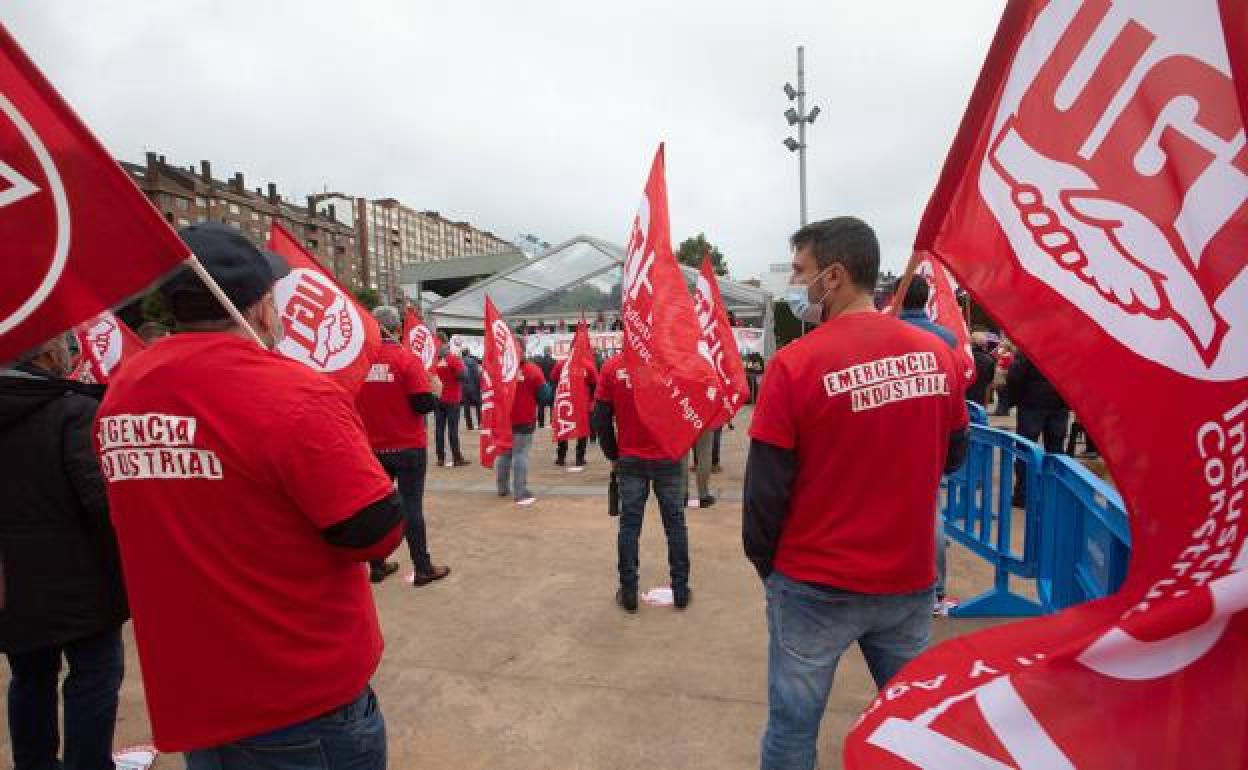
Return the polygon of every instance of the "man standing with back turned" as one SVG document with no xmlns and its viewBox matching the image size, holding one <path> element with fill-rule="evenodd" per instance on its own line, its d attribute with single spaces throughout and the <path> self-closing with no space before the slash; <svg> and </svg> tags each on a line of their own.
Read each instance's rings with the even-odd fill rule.
<svg viewBox="0 0 1248 770">
<path fill-rule="evenodd" d="M 96 442 L 120 549 L 155 745 L 164 752 L 186 751 L 188 770 L 383 770 L 386 762 L 385 726 L 369 682 L 381 658 L 382 638 L 364 563 L 390 554 L 402 536 L 401 510 L 390 479 L 373 454 L 349 393 L 327 377 L 255 343 L 191 271 L 184 268 L 161 288 L 180 331 L 126 364 L 112 381 L 98 413 Z M 278 256 L 261 251 L 232 227 L 210 222 L 184 228 L 179 234 L 270 349 L 283 333 L 271 288 L 288 269 Z"/>
<path fill-rule="evenodd" d="M 840 655 L 857 641 L 878 688 L 928 645 L 935 575 L 932 505 L 942 472 L 960 466 L 966 450 L 968 418 L 958 369 L 949 348 L 937 337 L 875 310 L 872 297 L 879 269 L 879 246 L 872 228 L 856 218 L 842 217 L 809 224 L 792 235 L 793 274 L 787 300 L 798 319 L 821 326 L 777 353 L 767 370 L 753 418 L 743 504 L 743 540 L 746 554 L 765 581 L 769 635 L 769 718 L 760 753 L 763 770 L 809 770 L 815 766 L 816 740 Z"/>
</svg>

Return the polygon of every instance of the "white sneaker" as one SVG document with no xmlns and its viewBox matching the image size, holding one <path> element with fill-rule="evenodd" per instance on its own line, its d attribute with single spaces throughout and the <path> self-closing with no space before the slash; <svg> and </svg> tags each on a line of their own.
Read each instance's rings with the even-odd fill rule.
<svg viewBox="0 0 1248 770">
<path fill-rule="evenodd" d="M 452 461 L 448 461 L 444 463 L 444 467 L 448 468 L 452 468 L 455 467 L 453 462 Z"/>
<path fill-rule="evenodd" d="M 687 499 L 687 507 L 692 508 L 700 508 L 701 506 L 700 499 L 696 497 L 691 497 Z"/>
<path fill-rule="evenodd" d="M 585 466 L 581 465 L 581 466 L 574 465 L 567 468 L 567 472 L 572 473 L 577 473 L 585 471 Z"/>
<path fill-rule="evenodd" d="M 529 496 L 516 501 L 516 505 L 521 506 L 528 506 L 532 505 L 537 502 L 537 498 L 533 496 Z"/>
</svg>

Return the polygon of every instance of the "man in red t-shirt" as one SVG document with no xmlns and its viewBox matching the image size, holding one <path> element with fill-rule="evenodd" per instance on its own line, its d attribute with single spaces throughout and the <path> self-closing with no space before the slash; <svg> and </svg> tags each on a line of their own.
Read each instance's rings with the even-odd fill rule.
<svg viewBox="0 0 1248 770">
<path fill-rule="evenodd" d="M 389 334 L 384 337 L 355 402 L 366 428 L 370 443 L 382 466 L 396 483 L 405 515 L 405 535 L 414 570 L 413 585 L 422 586 L 445 577 L 450 573 L 449 567 L 433 565 L 427 549 L 426 530 L 423 514 L 423 496 L 427 461 L 425 416 L 435 408 L 442 385 L 439 379 L 429 376 L 419 358 L 397 341 L 401 338 L 402 316 L 396 307 L 382 305 L 374 309 L 374 317 Z M 398 565 L 381 561 L 370 564 L 372 582 L 379 582 Z"/>
<path fill-rule="evenodd" d="M 181 331 L 128 362 L 111 382 L 97 416 L 96 443 L 120 550 L 155 745 L 164 752 L 185 751 L 188 768 L 255 767 L 385 768 L 385 724 L 368 683 L 380 660 L 383 643 L 364 563 L 390 554 L 402 536 L 400 503 L 389 478 L 373 454 L 350 395 L 333 380 L 260 345 L 231 318 L 195 274 L 185 267 L 161 288 Z M 278 256 L 260 251 L 235 229 L 211 222 L 184 228 L 180 234 L 268 348 L 282 335 L 282 322 L 272 299 L 272 286 L 288 269 Z"/>
<path fill-rule="evenodd" d="M 622 353 L 605 361 L 600 371 L 591 421 L 604 454 L 612 463 L 619 499 L 618 569 L 620 585 L 616 595 L 617 604 L 630 613 L 637 611 L 639 571 L 639 542 L 645 506 L 651 486 L 657 500 L 668 545 L 668 555 L 674 606 L 678 609 L 685 609 L 690 603 L 688 537 L 684 515 L 686 484 L 682 469 L 683 457 L 673 457 L 662 449 L 640 418 L 630 371 L 625 367 Z"/>
<path fill-rule="evenodd" d="M 460 447 L 458 427 L 463 393 L 461 379 L 466 369 L 460 356 L 451 351 L 447 335 L 443 332 L 438 332 L 440 346 L 433 372 L 441 382 L 442 388 L 440 399 L 435 409 L 436 447 L 437 464 L 452 467 L 466 466 L 470 464 L 463 456 Z M 448 440 L 451 452 L 451 462 L 446 461 L 445 447 Z"/>
<path fill-rule="evenodd" d="M 591 401 L 596 385 L 598 374 L 591 360 L 586 367 L 583 383 L 572 384 L 572 387 L 583 387 L 587 403 Z M 567 468 L 569 472 L 583 472 L 586 465 L 586 452 L 589 440 L 587 436 L 576 440 L 574 464 Z M 568 450 L 568 440 L 557 441 L 555 466 L 565 467 Z M 555 362 L 552 371 L 551 382 L 557 386 L 568 359 L 564 358 Z"/>
<path fill-rule="evenodd" d="M 743 541 L 747 555 L 765 581 L 769 627 L 769 720 L 762 744 L 762 768 L 814 768 L 816 740 L 839 658 L 848 646 L 857 641 L 878 688 L 925 648 L 929 637 L 935 568 L 932 508 L 942 472 L 957 469 L 966 453 L 968 419 L 960 371 L 948 346 L 934 335 L 875 310 L 873 299 L 879 264 L 878 244 L 871 228 L 857 218 L 844 217 L 808 224 L 792 236 L 793 276 L 787 298 L 796 317 L 821 326 L 778 352 L 768 367 L 751 425 L 743 504 Z"/>
<path fill-rule="evenodd" d="M 536 363 L 526 357 L 521 362 L 517 376 L 511 414 L 513 442 L 510 450 L 499 455 L 495 462 L 497 490 L 500 498 L 511 494 L 516 504 L 522 506 L 531 505 L 537 501 L 527 486 L 528 459 L 532 446 L 537 421 L 538 393 L 546 381 L 543 373 Z"/>
</svg>

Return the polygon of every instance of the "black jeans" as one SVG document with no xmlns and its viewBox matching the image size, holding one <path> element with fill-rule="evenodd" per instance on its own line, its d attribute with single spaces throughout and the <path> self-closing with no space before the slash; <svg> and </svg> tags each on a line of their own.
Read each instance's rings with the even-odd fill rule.
<svg viewBox="0 0 1248 770">
<path fill-rule="evenodd" d="M 481 406 L 479 397 L 472 397 L 465 395 L 462 405 L 463 416 L 467 430 L 471 431 L 476 429 L 476 426 L 480 425 L 481 419 Z M 475 423 L 474 420 L 474 412 L 475 414 Z"/>
<path fill-rule="evenodd" d="M 61 645 L 7 655 L 11 674 L 8 696 L 8 722 L 15 770 L 112 770 L 114 765 L 111 757 L 119 691 L 125 670 L 120 627 L 103 633 Z M 60 743 L 57 689 L 62 656 L 68 661 L 69 672 L 64 684 L 64 714 L 65 734 L 63 764 L 56 759 Z"/>
<path fill-rule="evenodd" d="M 1044 451 L 1051 454 L 1062 453 L 1069 423 L 1069 409 L 1036 409 L 1019 406 L 1017 411 L 1016 432 L 1021 436 L 1032 441 L 1040 441 L 1042 436 Z M 1023 462 L 1015 462 L 1015 473 L 1013 499 L 1016 505 L 1021 505 L 1025 498 L 1025 474 Z"/>
<path fill-rule="evenodd" d="M 442 465 L 445 461 L 446 455 L 444 450 L 445 444 L 449 441 L 452 459 L 461 461 L 462 457 L 459 440 L 458 427 L 460 412 L 460 403 L 453 403 L 439 402 L 435 409 L 436 454 L 438 463 Z"/>
<path fill-rule="evenodd" d="M 413 448 L 398 451 L 378 452 L 377 456 L 380 463 L 397 485 L 405 520 L 405 537 L 413 566 L 416 572 L 427 573 L 432 572 L 432 563 L 427 549 L 426 528 L 423 516 L 423 496 L 427 464 L 427 451 L 423 448 Z M 371 563 L 376 569 L 385 564 L 383 559 Z"/>
<path fill-rule="evenodd" d="M 658 503 L 667 541 L 672 589 L 688 587 L 690 568 L 687 527 L 684 516 L 685 500 L 685 488 L 681 460 L 646 460 L 630 457 L 621 457 L 616 466 L 620 501 L 620 509 L 618 541 L 618 570 L 621 587 L 636 591 L 639 580 L 639 541 L 647 497 L 652 486 Z"/>
<path fill-rule="evenodd" d="M 575 466 L 583 466 L 586 464 L 586 451 L 588 443 L 588 438 L 581 438 L 576 440 L 575 457 Z M 563 464 L 566 460 L 568 449 L 568 440 L 557 442 L 556 457 L 558 463 Z"/>
</svg>

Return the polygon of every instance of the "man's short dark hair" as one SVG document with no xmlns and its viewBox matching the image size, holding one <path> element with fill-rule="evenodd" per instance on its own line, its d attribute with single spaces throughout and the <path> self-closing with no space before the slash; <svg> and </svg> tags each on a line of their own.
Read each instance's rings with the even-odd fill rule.
<svg viewBox="0 0 1248 770">
<path fill-rule="evenodd" d="M 835 263 L 844 266 L 855 286 L 865 290 L 874 290 L 879 275 L 879 247 L 877 238 L 871 227 L 857 217 L 843 216 L 811 223 L 804 226 L 794 233 L 790 240 L 792 248 L 796 252 L 807 246 L 811 246 L 811 252 L 820 271 Z"/>
<path fill-rule="evenodd" d="M 916 273 L 912 278 L 902 302 L 902 308 L 909 310 L 926 308 L 930 292 L 929 285 L 925 277 Z M 894 295 L 900 286 L 900 278 L 893 288 Z"/>
</svg>

